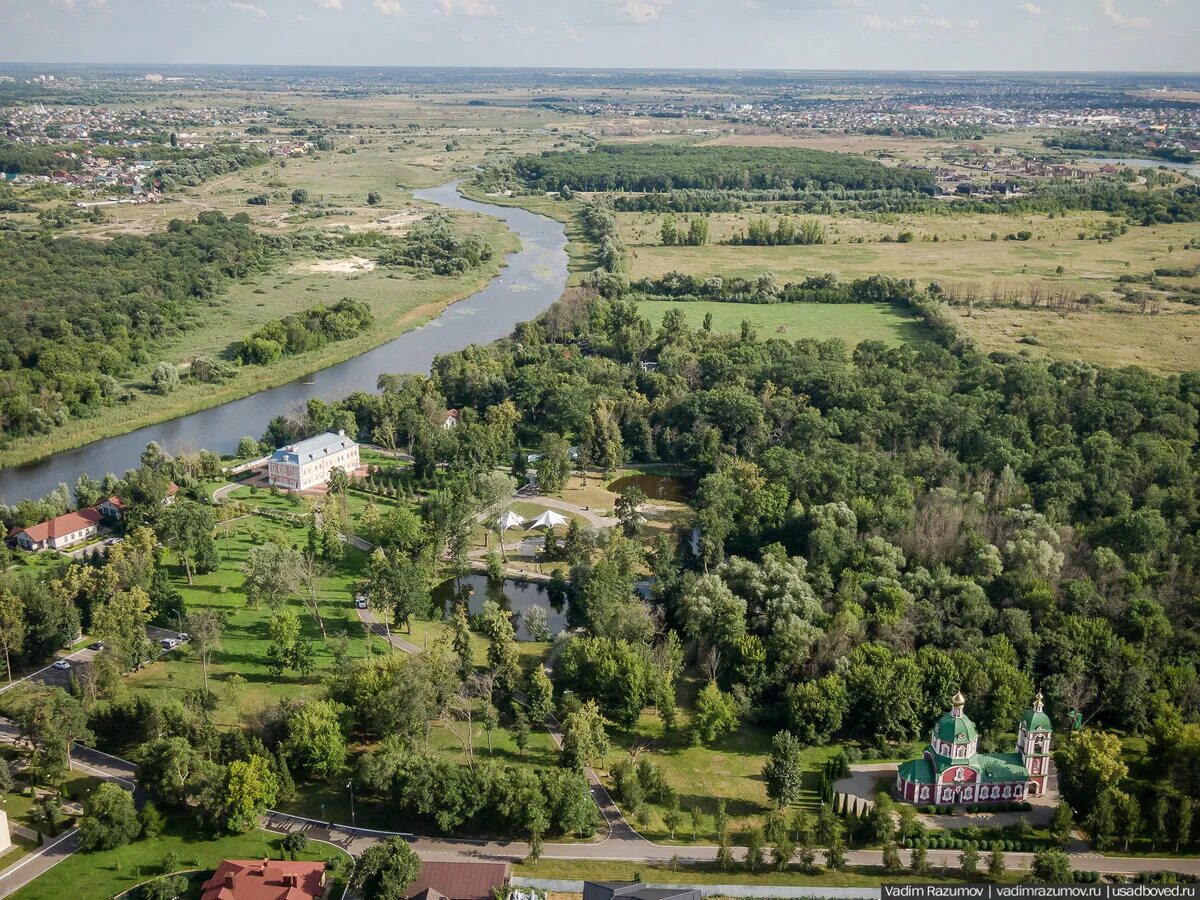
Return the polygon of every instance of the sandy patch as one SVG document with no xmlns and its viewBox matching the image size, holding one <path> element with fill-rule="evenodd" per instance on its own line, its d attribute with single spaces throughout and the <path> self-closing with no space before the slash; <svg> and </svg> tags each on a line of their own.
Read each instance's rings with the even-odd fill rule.
<svg viewBox="0 0 1200 900">
<path fill-rule="evenodd" d="M 314 274 L 354 275 L 372 271 L 376 266 L 376 261 L 365 258 L 353 256 L 342 259 L 334 260 L 321 260 L 304 266 L 307 272 Z"/>
<path fill-rule="evenodd" d="M 406 227 L 416 223 L 425 217 L 426 211 L 422 209 L 407 209 L 381 218 L 377 220 L 377 224 L 389 229 Z"/>
</svg>

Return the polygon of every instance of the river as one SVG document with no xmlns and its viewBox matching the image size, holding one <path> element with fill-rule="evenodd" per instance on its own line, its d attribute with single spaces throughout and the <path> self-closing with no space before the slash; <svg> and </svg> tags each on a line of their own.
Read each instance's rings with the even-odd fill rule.
<svg viewBox="0 0 1200 900">
<path fill-rule="evenodd" d="M 153 440 L 169 451 L 179 448 L 206 449 L 230 455 L 243 435 L 261 436 L 270 418 L 296 409 L 312 397 L 335 401 L 357 391 L 374 392 L 380 373 L 427 373 L 435 356 L 476 343 L 485 344 L 508 334 L 517 323 L 536 317 L 561 295 L 567 280 L 566 239 L 562 223 L 521 209 L 484 204 L 461 197 L 454 182 L 434 188 L 414 191 L 414 196 L 446 207 L 482 213 L 502 219 L 523 243 L 519 251 L 506 256 L 506 267 L 482 290 L 447 307 L 437 318 L 370 351 L 287 384 L 262 391 L 228 403 L 57 454 L 23 466 L 0 470 L 0 503 L 44 496 L 62 482 L 72 486 L 83 472 L 98 478 L 109 472 L 119 475 L 138 464 L 143 449 Z"/>
</svg>

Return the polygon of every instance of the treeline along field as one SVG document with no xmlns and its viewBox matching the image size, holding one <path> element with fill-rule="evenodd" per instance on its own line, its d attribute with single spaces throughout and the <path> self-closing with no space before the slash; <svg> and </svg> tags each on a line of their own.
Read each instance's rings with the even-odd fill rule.
<svg viewBox="0 0 1200 900">
<path fill-rule="evenodd" d="M 723 189 L 727 190 L 821 188 L 837 185 L 852 189 L 897 188 L 914 192 L 933 182 L 931 173 L 917 170 L 888 168 L 879 163 L 853 155 L 794 148 L 697 147 L 651 144 L 647 145 L 601 145 L 591 151 L 550 152 L 519 158 L 514 165 L 517 174 L 533 187 L 543 190 L 624 191 L 669 191 L 673 189 Z"/>
</svg>

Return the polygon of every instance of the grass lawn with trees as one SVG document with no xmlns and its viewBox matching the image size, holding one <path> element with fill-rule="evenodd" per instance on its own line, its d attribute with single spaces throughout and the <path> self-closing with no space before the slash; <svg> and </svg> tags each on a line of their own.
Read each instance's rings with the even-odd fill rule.
<svg viewBox="0 0 1200 900">
<path fill-rule="evenodd" d="M 322 641 L 319 628 L 300 600 L 292 599 L 285 605 L 301 619 L 301 637 L 313 641 L 316 665 L 314 679 L 307 681 L 290 671 L 280 678 L 270 672 L 267 662 L 269 609 L 249 607 L 241 589 L 244 579 L 241 569 L 250 548 L 259 546 L 279 534 L 289 546 L 305 547 L 308 530 L 253 516 L 233 521 L 227 538 L 218 533 L 217 546 L 221 564 L 215 573 L 195 575 L 194 585 L 188 585 L 181 566 L 170 556 L 168 563 L 174 585 L 179 590 L 190 613 L 203 609 L 217 609 L 227 616 L 220 650 L 214 652 L 209 668 L 209 681 L 220 702 L 213 719 L 218 726 L 233 727 L 241 724 L 241 717 L 263 706 L 288 698 L 316 697 L 325 691 L 317 676 L 328 673 L 335 661 L 329 641 Z M 325 578 L 320 609 L 330 639 L 345 633 L 352 658 L 368 654 L 369 641 L 353 610 L 353 587 L 367 561 L 364 552 L 349 547 L 338 571 Z M 186 644 L 126 679 L 132 689 L 152 694 L 158 702 L 168 698 L 181 699 L 185 691 L 203 686 L 202 664 Z"/>
<path fill-rule="evenodd" d="M 612 787 L 611 768 L 624 758 L 647 759 L 662 772 L 665 785 L 677 793 L 684 822 L 675 833 L 675 843 L 713 843 L 716 839 L 715 815 L 717 802 L 724 799 L 732 833 L 760 824 L 771 807 L 761 773 L 770 756 L 772 731 L 744 721 L 736 732 L 703 746 L 694 746 L 688 732 L 694 700 L 705 680 L 696 673 L 688 673 L 677 684 L 679 709 L 676 730 L 667 733 L 657 712 L 645 710 L 634 728 L 627 731 L 614 726 L 609 731 L 612 746 L 601 775 L 607 786 Z M 622 808 L 627 819 L 643 835 L 660 843 L 672 840 L 664 819 L 666 807 L 654 799 L 646 802 L 640 819 L 632 810 Z M 816 811 L 819 768 L 839 752 L 838 746 L 806 747 L 804 754 L 806 800 L 803 805 Z M 692 807 L 701 810 L 700 828 L 693 839 Z"/>
<path fill-rule="evenodd" d="M 284 859 L 280 836 L 256 829 L 244 834 L 213 836 L 196 828 L 188 821 L 169 820 L 165 830 L 154 838 L 139 840 L 113 850 L 75 853 L 11 896 L 20 900 L 58 900 L 69 895 L 74 900 L 106 900 L 162 873 L 164 863 L 172 863 L 172 871 L 205 870 L 205 877 L 191 880 L 192 890 L 197 890 L 199 885 L 223 859 Z M 333 885 L 330 897 L 340 897 L 351 858 L 336 846 L 310 842 L 309 847 L 296 855 L 301 860 L 339 860 L 339 869 L 329 877 Z"/>
</svg>

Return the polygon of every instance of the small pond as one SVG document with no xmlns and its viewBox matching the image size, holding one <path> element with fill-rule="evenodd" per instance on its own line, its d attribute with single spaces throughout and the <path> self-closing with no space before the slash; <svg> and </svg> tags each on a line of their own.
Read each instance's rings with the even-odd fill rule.
<svg viewBox="0 0 1200 900">
<path fill-rule="evenodd" d="M 440 604 L 447 620 L 452 617 L 456 603 L 466 601 L 469 616 L 479 616 L 486 600 L 493 600 L 502 608 L 512 613 L 517 639 L 523 641 L 534 640 L 525 624 L 524 615 L 532 607 L 545 609 L 550 632 L 553 636 L 568 628 L 565 597 L 557 607 L 551 601 L 551 596 L 545 584 L 508 578 L 497 584 L 482 573 L 472 573 L 459 579 L 457 593 L 454 580 L 446 581 L 435 588 L 433 594 L 435 604 Z"/>
<path fill-rule="evenodd" d="M 651 500 L 682 502 L 686 503 L 695 489 L 695 483 L 688 478 L 643 474 L 626 475 L 608 484 L 608 490 L 618 494 L 626 488 L 637 487 Z"/>
</svg>

